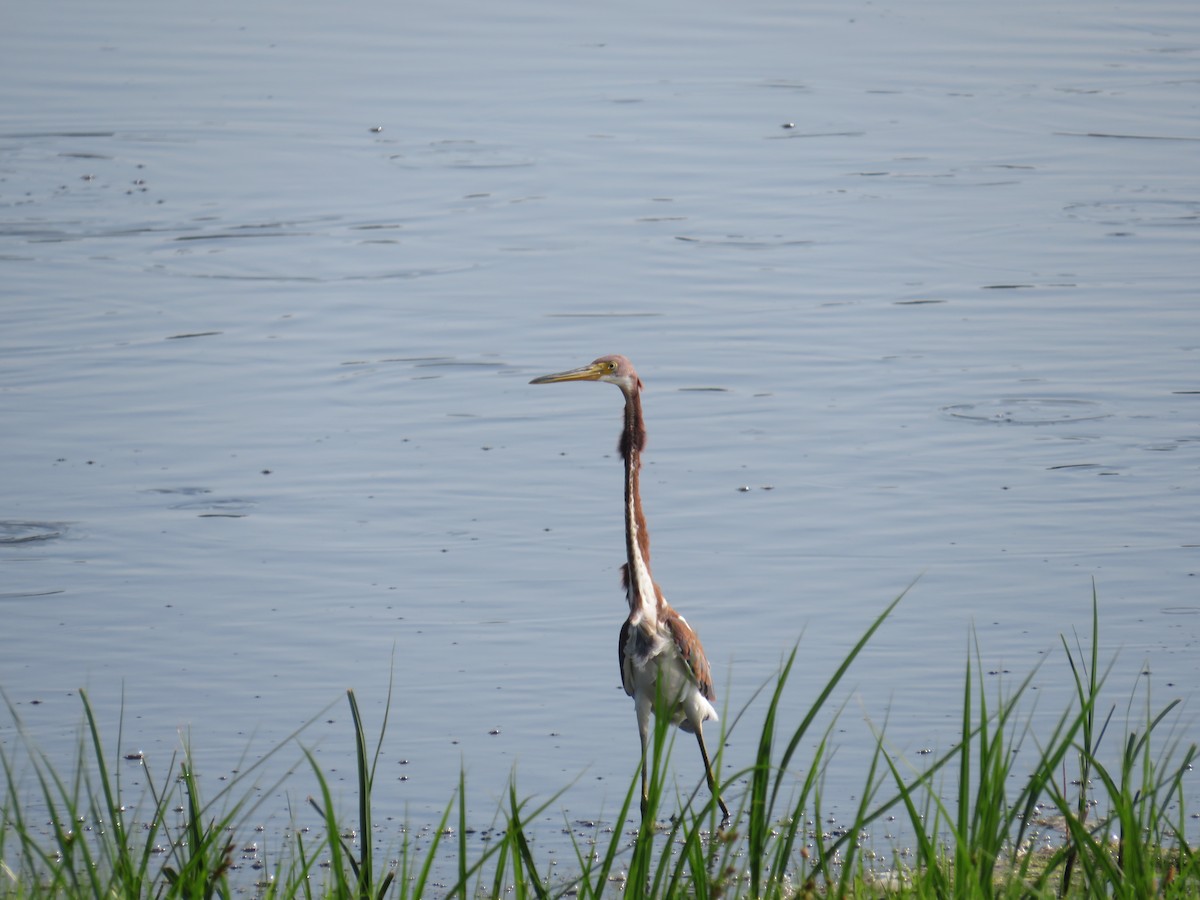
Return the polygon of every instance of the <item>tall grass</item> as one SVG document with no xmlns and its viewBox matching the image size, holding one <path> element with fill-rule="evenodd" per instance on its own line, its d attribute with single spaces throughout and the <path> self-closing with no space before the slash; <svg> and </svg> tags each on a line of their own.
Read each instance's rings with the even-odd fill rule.
<svg viewBox="0 0 1200 900">
<path fill-rule="evenodd" d="M 4 826 L 0 831 L 0 896 L 142 897 L 146 896 L 204 898 L 230 895 L 229 875 L 235 848 L 229 838 L 237 824 L 253 813 L 262 801 L 253 799 L 253 791 L 241 792 L 269 757 L 294 740 L 315 717 L 264 758 L 240 769 L 211 800 L 202 799 L 189 748 L 172 757 L 167 772 L 179 771 L 174 780 L 160 784 L 150 766 L 141 766 L 146 788 L 135 792 L 136 803 L 122 785 L 120 760 L 106 752 L 100 729 L 86 691 L 79 691 L 85 720 L 72 773 L 65 777 L 29 740 L 16 708 L 6 694 L 2 697 L 23 743 L 40 807 L 48 817 L 48 835 L 26 816 L 17 762 L 8 752 L 0 753 L 6 791 L 2 809 Z M 273 791 L 291 775 L 288 771 L 269 788 Z M 175 810 L 183 811 L 182 824 L 173 825 Z M 135 753 L 127 761 L 145 762 Z"/>
<path fill-rule="evenodd" d="M 840 709 L 829 709 L 847 672 L 901 601 L 889 603 L 821 685 L 799 720 L 789 723 L 783 698 L 796 658 L 795 650 L 732 722 L 730 734 L 757 717 L 753 762 L 724 778 L 726 792 L 744 785 L 733 825 L 724 831 L 704 780 L 684 792 L 667 775 L 676 731 L 657 723 L 648 756 L 650 792 L 646 816 L 636 820 L 641 778 L 635 768 L 615 820 L 620 827 L 573 838 L 572 872 L 553 872 L 536 854 L 530 826 L 556 805 L 567 788 L 539 802 L 520 796 L 514 775 L 496 815 L 503 827 L 496 840 L 479 847 L 468 846 L 467 788 L 462 774 L 429 844 L 419 852 L 404 833 L 394 861 L 383 865 L 374 852 L 373 785 L 387 727 L 387 712 L 377 735 L 370 739 L 353 691 L 349 692 L 359 802 L 348 820 L 335 806 L 329 783 L 312 753 L 301 748 L 318 786 L 311 804 L 320 814 L 324 835 L 293 829 L 283 840 L 275 870 L 254 887 L 260 896 L 377 900 L 441 895 L 460 898 L 655 897 L 721 898 L 862 897 L 1192 897 L 1200 895 L 1200 862 L 1186 838 L 1185 784 L 1198 750 L 1169 731 L 1178 700 L 1156 709 L 1148 687 L 1129 692 L 1120 730 L 1116 705 L 1102 706 L 1107 673 L 1099 669 L 1099 615 L 1094 596 L 1090 642 L 1061 640 L 1073 682 L 1074 700 L 1044 735 L 1035 732 L 1021 705 L 1037 671 L 1009 688 L 986 689 L 979 643 L 968 643 L 956 744 L 915 770 L 888 746 L 886 722 L 878 729 L 852 818 L 840 831 L 822 832 L 825 775 Z M 226 898 L 248 887 L 232 875 L 233 835 L 255 810 L 248 781 L 262 759 L 206 801 L 200 792 L 190 747 L 170 764 L 175 777 L 164 787 L 145 766 L 145 785 L 131 809 L 115 758 L 108 756 L 87 694 L 80 692 L 85 722 L 73 771 L 63 774 L 26 739 L 21 766 L 9 750 L 0 754 L 6 787 L 0 836 L 0 897 Z M 862 836 L 881 819 L 903 817 L 914 851 L 882 864 L 863 849 Z M 45 832 L 27 819 L 18 769 L 32 772 L 33 794 L 52 822 Z M 271 753 L 301 741 L 299 731 Z M 16 708 L 5 698 L 12 720 L 21 728 Z"/>
</svg>

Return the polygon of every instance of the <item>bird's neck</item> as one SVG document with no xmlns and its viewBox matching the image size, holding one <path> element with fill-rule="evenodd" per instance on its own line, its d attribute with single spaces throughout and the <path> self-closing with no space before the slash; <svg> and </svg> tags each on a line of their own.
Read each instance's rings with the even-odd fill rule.
<svg viewBox="0 0 1200 900">
<path fill-rule="evenodd" d="M 627 552 L 626 586 L 632 621 L 650 630 L 656 630 L 660 598 L 650 570 L 649 536 L 640 495 L 641 452 L 645 442 L 645 431 L 639 394 L 635 390 L 626 396 L 625 421 L 620 448 L 625 464 L 625 517 Z"/>
</svg>

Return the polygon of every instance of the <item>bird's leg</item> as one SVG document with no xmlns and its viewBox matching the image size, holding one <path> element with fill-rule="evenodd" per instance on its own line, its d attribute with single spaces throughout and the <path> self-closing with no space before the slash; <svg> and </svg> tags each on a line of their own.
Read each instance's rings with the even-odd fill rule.
<svg viewBox="0 0 1200 900">
<path fill-rule="evenodd" d="M 640 808 L 642 820 L 644 825 L 649 804 L 648 763 L 649 724 L 648 717 L 642 715 L 639 708 L 639 734 L 641 746 L 641 797 Z"/>
<path fill-rule="evenodd" d="M 645 822 L 649 801 L 648 796 L 647 778 L 645 764 L 643 760 L 642 779 L 642 791 L 640 803 L 640 810 L 643 823 Z"/>
<path fill-rule="evenodd" d="M 709 757 L 703 736 L 702 727 L 697 726 L 695 732 L 704 764 L 707 780 L 710 790 L 722 813 L 721 829 L 725 828 L 730 819 L 730 813 L 723 799 L 718 791 Z"/>
</svg>

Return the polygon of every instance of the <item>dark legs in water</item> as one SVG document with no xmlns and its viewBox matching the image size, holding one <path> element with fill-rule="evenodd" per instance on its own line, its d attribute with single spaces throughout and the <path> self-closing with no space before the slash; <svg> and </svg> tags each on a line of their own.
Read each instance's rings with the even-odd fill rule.
<svg viewBox="0 0 1200 900">
<path fill-rule="evenodd" d="M 728 808 L 718 790 L 703 735 L 702 728 L 698 727 L 695 732 L 703 762 L 708 786 L 722 814 L 720 828 L 724 829 L 729 823 L 730 815 Z M 647 761 L 649 736 L 647 727 L 640 729 L 642 752 L 641 781 L 641 798 L 640 809 L 644 821 L 648 805 L 648 770 Z"/>
</svg>

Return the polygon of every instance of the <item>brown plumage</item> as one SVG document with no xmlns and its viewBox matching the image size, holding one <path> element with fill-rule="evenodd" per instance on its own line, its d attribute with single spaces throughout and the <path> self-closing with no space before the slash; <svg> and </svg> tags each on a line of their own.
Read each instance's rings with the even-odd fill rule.
<svg viewBox="0 0 1200 900">
<path fill-rule="evenodd" d="M 621 389 L 625 399 L 624 422 L 619 447 L 625 466 L 625 532 L 627 561 L 622 567 L 622 579 L 630 609 L 619 635 L 619 659 L 623 688 L 634 699 L 642 751 L 642 814 L 645 819 L 648 802 L 647 756 L 650 733 L 650 720 L 658 697 L 672 723 L 696 735 L 709 786 L 723 816 L 722 827 L 729 821 L 729 811 L 718 790 L 703 735 L 703 721 L 717 720 L 710 667 L 699 639 L 683 617 L 671 607 L 651 575 L 649 537 L 640 494 L 641 455 L 647 440 L 640 395 L 643 385 L 630 361 L 621 355 L 600 357 L 587 366 L 534 379 L 533 384 L 583 380 L 611 382 Z"/>
</svg>

